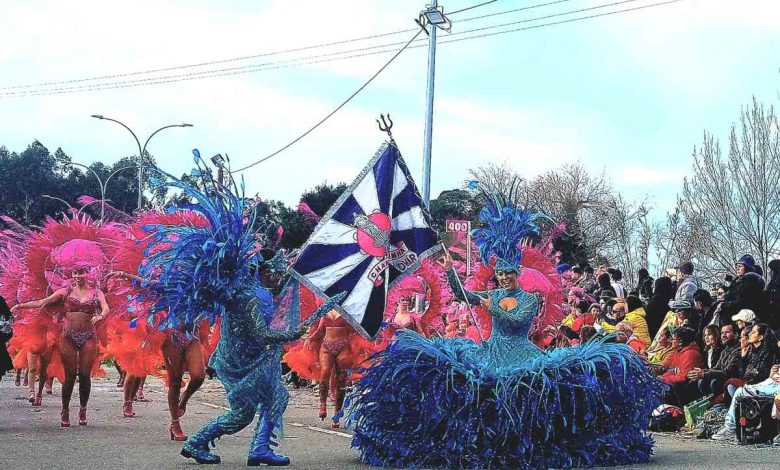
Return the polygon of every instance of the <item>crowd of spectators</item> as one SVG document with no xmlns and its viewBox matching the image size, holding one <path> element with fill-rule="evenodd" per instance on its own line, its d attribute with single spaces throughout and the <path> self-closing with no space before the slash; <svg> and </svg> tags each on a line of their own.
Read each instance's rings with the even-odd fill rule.
<svg viewBox="0 0 780 470">
<path fill-rule="evenodd" d="M 558 334 L 569 340 L 555 344 L 574 345 L 595 339 L 623 342 L 648 362 L 649 367 L 668 388 L 663 399 L 666 405 L 684 407 L 706 396 L 711 406 L 728 407 L 725 423 L 711 438 L 719 440 L 734 440 L 736 435 L 735 405 L 738 398 L 745 396 L 772 396 L 780 403 L 780 259 L 771 261 L 768 266 L 769 282 L 765 280 L 764 271 L 748 253 L 735 260 L 734 271 L 706 291 L 697 276 L 693 262 L 681 262 L 672 273 L 653 279 L 644 267 L 637 272 L 638 281 L 636 287 L 626 287 L 621 269 L 603 266 L 594 269 L 589 266 L 578 266 L 563 274 L 568 289 L 566 315 L 558 328 Z"/>
</svg>

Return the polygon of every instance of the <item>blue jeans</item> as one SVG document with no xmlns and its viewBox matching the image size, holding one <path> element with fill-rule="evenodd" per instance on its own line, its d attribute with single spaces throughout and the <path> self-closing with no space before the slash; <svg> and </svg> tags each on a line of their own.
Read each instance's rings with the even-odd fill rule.
<svg viewBox="0 0 780 470">
<path fill-rule="evenodd" d="M 776 382 L 770 378 L 763 381 L 757 384 L 750 385 L 746 385 L 737 389 L 735 393 L 729 409 L 725 419 L 725 425 L 728 430 L 736 431 L 736 406 L 738 398 L 749 396 L 767 396 L 771 397 L 780 392 L 780 383 Z"/>
</svg>

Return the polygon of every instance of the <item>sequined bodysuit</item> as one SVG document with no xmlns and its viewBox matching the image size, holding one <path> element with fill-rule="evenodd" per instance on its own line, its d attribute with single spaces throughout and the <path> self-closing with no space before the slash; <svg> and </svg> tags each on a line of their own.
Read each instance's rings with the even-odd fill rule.
<svg viewBox="0 0 780 470">
<path fill-rule="evenodd" d="M 96 290 L 93 290 L 87 298 L 83 300 L 78 299 L 72 296 L 70 291 L 65 297 L 64 304 L 66 312 L 79 312 L 87 314 L 91 316 L 98 315 L 101 308 Z M 67 325 L 63 331 L 63 335 L 70 339 L 77 348 L 81 348 L 91 339 L 97 334 L 94 326 L 84 330 L 76 330 Z"/>
<path fill-rule="evenodd" d="M 465 297 L 458 283 L 455 273 L 450 270 L 447 274 L 452 289 L 458 299 L 468 302 L 473 305 L 480 305 L 481 297 L 491 297 L 492 304 L 488 311 L 493 317 L 491 337 L 481 344 L 476 356 L 485 361 L 486 365 L 499 369 L 516 366 L 542 355 L 543 351 L 531 342 L 528 338 L 528 334 L 539 307 L 539 297 L 535 294 L 528 293 L 518 288 L 509 290 L 500 288 L 488 291 L 473 292 L 465 291 Z M 500 301 L 508 298 L 514 298 L 518 305 L 508 311 L 499 306 Z"/>
</svg>

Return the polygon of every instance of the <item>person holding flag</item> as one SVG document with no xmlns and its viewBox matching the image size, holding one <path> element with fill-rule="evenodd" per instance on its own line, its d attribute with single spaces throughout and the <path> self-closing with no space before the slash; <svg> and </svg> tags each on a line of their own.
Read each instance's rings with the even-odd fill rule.
<svg viewBox="0 0 780 470">
<path fill-rule="evenodd" d="M 446 254 L 442 260 L 456 298 L 486 308 L 493 320 L 490 337 L 479 344 L 463 339 L 427 339 L 409 330 L 399 332 L 397 340 L 378 356 L 348 398 L 349 420 L 354 426 L 353 447 L 357 447 L 361 460 L 369 465 L 414 468 L 562 468 L 628 464 L 650 461 L 653 440 L 646 432 L 651 411 L 660 403 L 662 384 L 650 374 L 640 358 L 623 344 L 592 341 L 580 346 L 545 353 L 527 338 L 540 309 L 539 295 L 523 289 L 521 280 L 535 275 L 523 272 L 523 248 L 539 229 L 534 220 L 544 216 L 520 210 L 503 197 L 486 195 L 486 204 L 479 215 L 484 227 L 473 231 L 483 264 L 492 266 L 499 287 L 488 291 L 470 292 L 463 289 L 452 270 L 452 259 Z"/>
</svg>

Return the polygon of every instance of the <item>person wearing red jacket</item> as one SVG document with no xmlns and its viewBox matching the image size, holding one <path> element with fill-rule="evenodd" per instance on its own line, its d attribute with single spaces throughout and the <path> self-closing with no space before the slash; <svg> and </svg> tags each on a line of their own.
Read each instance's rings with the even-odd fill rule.
<svg viewBox="0 0 780 470">
<path fill-rule="evenodd" d="M 695 368 L 703 368 L 705 364 L 704 358 L 698 345 L 695 341 L 696 333 L 692 328 L 682 327 L 675 330 L 672 341 L 672 345 L 674 352 L 663 364 L 666 368 L 666 372 L 660 377 L 663 382 L 671 386 L 665 397 L 665 403 L 683 406 L 701 396 L 695 383 L 688 380 L 688 373 Z"/>
</svg>

